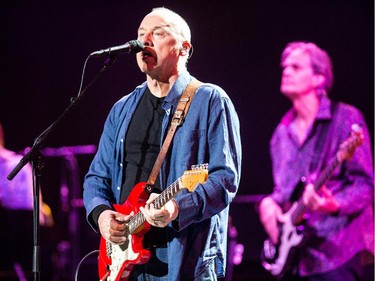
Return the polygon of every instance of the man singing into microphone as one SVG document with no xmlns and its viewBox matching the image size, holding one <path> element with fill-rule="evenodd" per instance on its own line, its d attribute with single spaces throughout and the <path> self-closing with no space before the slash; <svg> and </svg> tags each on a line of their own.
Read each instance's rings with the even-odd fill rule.
<svg viewBox="0 0 375 281">
<path fill-rule="evenodd" d="M 155 189 L 144 207 L 140 207 L 140 212 L 152 227 L 144 236 L 142 247 L 149 249 L 151 253 L 150 259 L 144 264 L 136 264 L 134 268 L 130 268 L 130 280 L 207 280 L 211 281 L 225 276 L 227 232 L 229 205 L 234 199 L 239 185 L 241 166 L 241 146 L 239 122 L 235 109 L 228 95 L 218 86 L 202 82 L 196 90 L 184 122 L 177 128 L 154 185 Z M 138 30 L 138 40 L 144 45 L 144 49 L 137 54 L 137 62 L 141 71 L 146 74 L 146 81 L 116 103 L 108 115 L 96 154 L 84 180 L 84 202 L 87 212 L 87 218 L 91 226 L 100 232 L 109 245 L 121 245 L 123 249 L 135 246 L 127 244 L 132 237 L 127 234 L 127 222 L 135 213 L 123 214 L 115 211 L 112 204 L 123 204 L 132 194 L 133 188 L 137 183 L 148 181 L 181 96 L 185 93 L 185 89 L 195 78 L 190 75 L 186 67 L 192 46 L 189 26 L 181 16 L 166 8 L 155 8 L 143 18 Z M 208 177 L 206 181 L 198 183 L 194 191 L 190 192 L 184 189 L 159 209 L 151 202 L 157 197 L 156 190 L 162 191 L 169 187 L 193 165 L 208 163 Z M 109 274 L 114 280 L 113 269 Z M 121 276 L 125 276 L 129 272 L 121 272 Z"/>
</svg>

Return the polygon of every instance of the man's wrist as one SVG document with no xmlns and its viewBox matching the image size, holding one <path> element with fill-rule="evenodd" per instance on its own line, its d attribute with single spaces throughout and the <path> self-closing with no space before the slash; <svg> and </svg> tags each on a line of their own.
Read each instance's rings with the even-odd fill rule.
<svg viewBox="0 0 375 281">
<path fill-rule="evenodd" d="M 103 204 L 96 207 L 95 207 L 91 213 L 91 220 L 95 225 L 98 229 L 98 220 L 101 213 L 106 210 L 110 210 L 112 209 L 108 206 Z"/>
</svg>

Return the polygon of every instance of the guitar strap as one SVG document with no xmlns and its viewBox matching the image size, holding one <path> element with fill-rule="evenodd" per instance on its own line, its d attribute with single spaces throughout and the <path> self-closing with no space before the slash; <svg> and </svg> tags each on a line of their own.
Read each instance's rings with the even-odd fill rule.
<svg viewBox="0 0 375 281">
<path fill-rule="evenodd" d="M 300 177 L 300 183 L 296 185 L 290 197 L 289 201 L 294 202 L 300 199 L 302 195 L 304 189 L 306 178 L 305 179 L 306 174 L 312 175 L 317 171 L 318 165 L 322 157 L 322 153 L 323 149 L 329 129 L 334 121 L 334 115 L 338 102 L 332 100 L 331 105 L 331 114 L 332 118 L 329 120 L 324 120 L 318 124 L 314 124 L 313 130 L 319 130 L 318 133 L 319 134 L 317 138 L 311 159 L 309 170 L 305 172 L 306 173 Z"/>
<path fill-rule="evenodd" d="M 173 116 L 171 122 L 168 132 L 154 165 L 147 182 L 147 186 L 146 187 L 149 192 L 151 192 L 161 167 L 173 138 L 178 126 L 180 126 L 183 122 L 186 117 L 189 108 L 194 95 L 197 89 L 203 83 L 195 79 L 187 85 L 181 96 Z"/>
<path fill-rule="evenodd" d="M 332 118 L 331 120 L 322 122 L 319 127 L 319 135 L 315 145 L 314 153 L 310 165 L 310 170 L 309 168 L 310 173 L 314 173 L 317 168 L 319 161 L 320 161 L 323 149 L 327 134 L 331 125 L 333 122 L 334 114 L 337 107 L 338 102 L 332 100 L 331 105 L 331 114 Z"/>
</svg>

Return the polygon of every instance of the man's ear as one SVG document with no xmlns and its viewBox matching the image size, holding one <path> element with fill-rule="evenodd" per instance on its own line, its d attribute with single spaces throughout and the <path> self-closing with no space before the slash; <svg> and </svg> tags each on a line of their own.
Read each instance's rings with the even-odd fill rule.
<svg viewBox="0 0 375 281">
<path fill-rule="evenodd" d="M 190 52 L 191 44 L 187 41 L 183 41 L 185 42 L 182 42 L 180 51 L 181 55 L 186 56 L 184 55 L 189 55 L 189 50 Z"/>
<path fill-rule="evenodd" d="M 313 80 L 314 88 L 324 88 L 324 86 L 326 79 L 322 74 L 316 74 L 313 76 Z"/>
</svg>

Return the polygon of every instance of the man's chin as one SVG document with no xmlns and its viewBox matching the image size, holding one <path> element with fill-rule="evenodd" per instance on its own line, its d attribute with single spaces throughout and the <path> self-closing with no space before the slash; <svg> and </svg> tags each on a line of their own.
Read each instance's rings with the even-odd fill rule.
<svg viewBox="0 0 375 281">
<path fill-rule="evenodd" d="M 290 98 L 296 95 L 297 94 L 293 91 L 285 89 L 281 89 L 280 91 L 283 96 Z"/>
<path fill-rule="evenodd" d="M 155 66 L 150 64 L 143 63 L 142 65 L 139 65 L 139 67 L 141 71 L 142 72 L 146 74 L 150 74 L 155 68 Z"/>
</svg>

